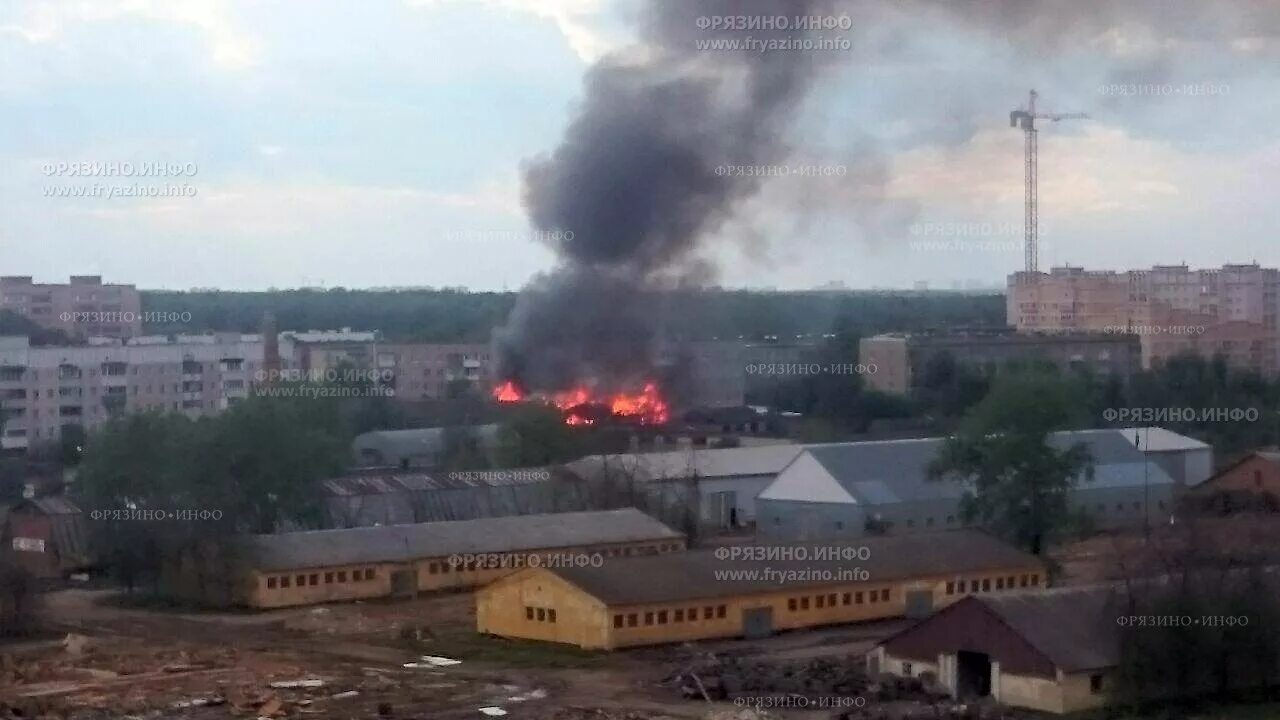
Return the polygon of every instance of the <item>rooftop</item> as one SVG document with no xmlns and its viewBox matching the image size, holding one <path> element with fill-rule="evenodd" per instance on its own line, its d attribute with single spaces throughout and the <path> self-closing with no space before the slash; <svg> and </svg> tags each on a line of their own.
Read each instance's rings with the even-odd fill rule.
<svg viewBox="0 0 1280 720">
<path fill-rule="evenodd" d="M 846 574 L 841 580 L 841 571 L 859 568 L 869 573 L 868 583 L 987 570 L 1042 568 L 1041 560 L 978 530 L 957 530 L 948 532 L 867 538 L 847 545 L 793 546 L 792 558 L 803 550 L 806 560 L 762 556 L 761 560 L 724 558 L 725 549 L 699 550 L 642 557 L 610 558 L 598 567 L 546 568 L 607 605 L 629 605 L 718 598 L 777 591 L 781 588 L 822 587 L 855 582 Z M 827 559 L 827 555 L 846 547 L 853 553 L 864 547 L 865 553 Z M 814 559 L 819 551 L 824 553 L 823 559 Z"/>
<path fill-rule="evenodd" d="M 583 477 L 599 474 L 609 469 L 632 476 L 637 480 L 648 481 L 694 477 L 709 478 L 745 476 L 775 475 L 788 465 L 804 448 L 790 443 L 728 448 L 690 448 L 676 451 L 589 456 L 567 464 L 567 469 Z"/>
<path fill-rule="evenodd" d="M 526 515 L 466 520 L 328 530 L 319 530 L 248 536 L 242 539 L 241 549 L 246 552 L 248 564 L 262 572 L 356 564 L 406 561 L 457 554 L 493 553 L 550 548 L 560 548 L 682 538 L 681 534 L 633 507 L 615 510 Z"/>
</svg>

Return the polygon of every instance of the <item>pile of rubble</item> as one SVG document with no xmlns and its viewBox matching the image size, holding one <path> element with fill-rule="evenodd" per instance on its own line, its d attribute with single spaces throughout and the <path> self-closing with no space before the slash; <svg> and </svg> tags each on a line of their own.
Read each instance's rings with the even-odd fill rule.
<svg viewBox="0 0 1280 720">
<path fill-rule="evenodd" d="M 711 700 L 747 700 L 763 697 L 856 697 L 864 695 L 869 683 L 861 659 L 853 656 L 842 658 L 817 658 L 796 662 L 770 662 L 727 656 L 712 656 L 676 671 L 665 679 L 665 684 L 676 686 L 684 697 Z"/>
</svg>

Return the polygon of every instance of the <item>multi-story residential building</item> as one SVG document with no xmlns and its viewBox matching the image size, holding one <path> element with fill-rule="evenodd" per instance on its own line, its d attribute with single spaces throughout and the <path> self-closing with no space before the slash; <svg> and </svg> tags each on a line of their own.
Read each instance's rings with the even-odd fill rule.
<svg viewBox="0 0 1280 720">
<path fill-rule="evenodd" d="M 88 429 L 105 422 L 113 413 L 152 409 L 181 412 L 196 416 L 219 412 L 247 394 L 263 359 L 261 337 L 236 334 L 201 335 L 173 338 L 137 338 L 125 344 L 105 344 L 71 347 L 30 347 L 27 337 L 0 337 L 0 407 L 6 418 L 0 444 L 6 449 L 24 448 L 59 437 L 64 425 L 79 425 Z"/>
<path fill-rule="evenodd" d="M 1020 331 L 1050 332 L 1083 331 L 1137 334 L 1141 339 L 1144 367 L 1158 366 L 1177 353 L 1191 351 L 1207 356 L 1223 354 L 1232 364 L 1272 375 L 1280 370 L 1280 270 L 1249 264 L 1191 271 L 1186 265 L 1162 266 L 1128 272 L 1086 271 L 1078 267 L 1057 267 L 1046 273 L 1017 272 L 1009 277 L 1007 301 L 1008 322 Z"/>
<path fill-rule="evenodd" d="M 0 276 L 0 309 L 12 311 L 46 328 L 60 330 L 72 337 L 82 338 L 93 337 L 127 338 L 142 335 L 142 320 L 140 296 L 134 285 L 103 284 L 100 276 L 72 276 L 68 284 L 52 284 L 34 283 L 31 276 Z"/>
<path fill-rule="evenodd" d="M 908 395 L 925 381 L 926 369 L 937 359 L 947 355 L 957 364 L 993 374 L 1013 364 L 1049 363 L 1060 369 L 1087 367 L 1097 374 L 1124 378 L 1141 366 L 1140 340 L 1135 335 L 1074 332 L 1047 334 L 1017 334 L 1007 331 L 984 331 L 910 335 L 906 334 L 879 335 L 861 339 L 859 347 L 859 364 L 873 369 L 863 376 L 870 387 L 885 392 Z"/>
<path fill-rule="evenodd" d="M 493 354 L 488 344 L 474 343 L 439 344 L 427 343 L 380 343 L 376 350 L 376 367 L 382 371 L 391 370 L 394 374 L 394 387 L 397 398 L 404 400 L 444 399 L 458 393 L 476 391 L 486 394 L 493 381 Z"/>
</svg>

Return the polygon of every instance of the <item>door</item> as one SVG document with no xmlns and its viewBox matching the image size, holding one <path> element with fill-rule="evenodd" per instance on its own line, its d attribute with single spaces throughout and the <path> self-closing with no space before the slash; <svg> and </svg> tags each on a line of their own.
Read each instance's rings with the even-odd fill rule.
<svg viewBox="0 0 1280 720">
<path fill-rule="evenodd" d="M 416 570 L 411 569 L 393 571 L 391 577 L 391 588 L 393 596 L 400 597 L 412 597 L 416 595 L 418 587 L 417 583 Z"/>
<path fill-rule="evenodd" d="M 755 639 L 769 637 L 772 633 L 773 628 L 772 621 L 772 607 L 744 608 L 742 618 L 742 626 L 743 634 L 746 638 Z"/>
<path fill-rule="evenodd" d="M 933 610 L 933 595 L 931 591 L 925 590 L 920 591 L 907 591 L 905 595 L 905 610 L 907 618 L 923 618 L 932 614 Z"/>
</svg>

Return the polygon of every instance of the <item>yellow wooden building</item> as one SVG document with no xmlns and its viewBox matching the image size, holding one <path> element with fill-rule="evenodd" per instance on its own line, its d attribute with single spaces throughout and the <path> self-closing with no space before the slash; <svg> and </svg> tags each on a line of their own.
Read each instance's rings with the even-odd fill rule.
<svg viewBox="0 0 1280 720">
<path fill-rule="evenodd" d="M 841 545 L 752 546 L 693 551 L 653 557 L 612 559 L 598 567 L 532 567 L 499 579 L 476 592 L 477 630 L 482 633 L 571 644 L 590 649 L 609 649 L 712 638 L 765 636 L 775 631 L 905 616 L 925 616 L 964 597 L 1044 586 L 1047 579 L 1044 562 L 978 530 L 958 530 L 949 532 L 872 538 Z"/>
<path fill-rule="evenodd" d="M 232 543 L 213 561 L 186 555 L 166 569 L 165 584 L 171 595 L 212 604 L 229 604 L 269 608 L 413 594 L 417 592 L 475 587 L 530 566 L 602 564 L 613 559 L 685 550 L 685 536 L 634 508 L 612 510 L 514 516 L 470 520 L 296 532 L 244 537 Z M 228 568 L 211 581 L 209 567 Z"/>
</svg>

